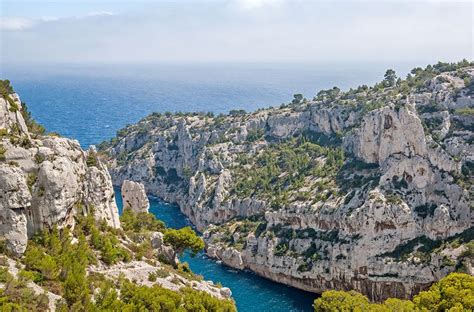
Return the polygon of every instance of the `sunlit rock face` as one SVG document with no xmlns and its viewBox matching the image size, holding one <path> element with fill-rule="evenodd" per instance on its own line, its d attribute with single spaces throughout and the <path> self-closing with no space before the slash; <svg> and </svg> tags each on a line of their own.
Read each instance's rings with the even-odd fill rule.
<svg viewBox="0 0 474 312">
<path fill-rule="evenodd" d="M 105 153 L 114 184 L 119 185 L 126 180 L 140 181 L 150 193 L 177 204 L 204 235 L 208 254 L 235 268 L 251 270 L 267 278 L 310 291 L 319 292 L 329 289 L 355 289 L 376 300 L 392 297 L 407 298 L 459 267 L 472 267 L 470 259 L 449 251 L 458 247 L 450 244 L 456 239 L 462 248 L 473 237 L 472 188 L 474 167 L 473 124 L 474 67 L 467 66 L 440 73 L 424 73 L 392 86 L 361 87 L 344 93 L 334 89 L 322 93 L 312 100 L 299 100 L 289 105 L 250 113 L 234 112 L 223 117 L 201 114 L 151 115 L 138 123 L 120 131 L 118 138 L 101 146 L 101 151 Z M 339 165 L 335 159 L 339 150 L 344 152 L 344 160 Z"/>
<path fill-rule="evenodd" d="M 25 251 L 27 239 L 43 228 L 74 226 L 74 214 L 79 213 L 90 214 L 93 210 L 96 218 L 105 220 L 107 224 L 113 227 L 120 227 L 118 212 L 115 202 L 112 182 L 106 167 L 97 158 L 95 150 L 83 151 L 77 141 L 59 137 L 30 133 L 21 112 L 23 107 L 17 94 L 11 94 L 9 100 L 0 97 L 0 170 L 0 234 L 5 240 L 8 250 L 17 257 Z"/>
<path fill-rule="evenodd" d="M 122 185 L 121 190 L 124 208 L 128 208 L 132 209 L 136 213 L 144 212 L 148 212 L 150 206 L 148 198 L 146 194 L 145 189 L 143 184 L 127 180 L 125 180 Z"/>
</svg>

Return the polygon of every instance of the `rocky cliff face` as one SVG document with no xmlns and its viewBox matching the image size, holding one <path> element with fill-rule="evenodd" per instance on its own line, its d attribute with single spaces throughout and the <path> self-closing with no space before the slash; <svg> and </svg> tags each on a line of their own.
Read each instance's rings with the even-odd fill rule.
<svg viewBox="0 0 474 312">
<path fill-rule="evenodd" d="M 80 211 L 86 214 L 94 209 L 96 218 L 104 219 L 111 227 L 120 227 L 119 217 L 110 176 L 105 166 L 97 159 L 95 150 L 83 151 L 77 141 L 59 137 L 30 133 L 22 113 L 22 104 L 17 94 L 8 94 L 0 98 L 0 236 L 5 238 L 6 247 L 16 256 L 21 255 L 25 250 L 28 238 L 44 227 L 59 226 L 74 226 L 74 215 Z"/>
<path fill-rule="evenodd" d="M 124 209 L 128 208 L 132 209 L 135 213 L 144 212 L 148 213 L 148 211 L 150 206 L 148 198 L 146 194 L 145 189 L 143 184 L 127 180 L 125 180 L 122 185 L 121 190 L 122 197 Z"/>
<path fill-rule="evenodd" d="M 465 62 L 455 65 L 440 64 L 424 69 L 417 69 L 405 80 L 385 80 L 371 88 L 363 86 L 345 93 L 336 88 L 320 92 L 312 101 L 295 99 L 292 104 L 248 114 L 238 111 L 216 117 L 210 114 L 153 114 L 136 124 L 120 131 L 117 139 L 101 145 L 101 151 L 107 156 L 114 184 L 120 185 L 126 179 L 141 181 L 149 192 L 177 204 L 196 226 L 205 233 L 208 254 L 235 268 L 247 268 L 270 279 L 318 293 L 328 289 L 355 289 L 376 300 L 392 297 L 409 297 L 455 269 L 471 270 L 472 260 L 467 251 L 473 238 L 473 193 L 474 149 L 473 144 L 474 66 Z"/>
</svg>

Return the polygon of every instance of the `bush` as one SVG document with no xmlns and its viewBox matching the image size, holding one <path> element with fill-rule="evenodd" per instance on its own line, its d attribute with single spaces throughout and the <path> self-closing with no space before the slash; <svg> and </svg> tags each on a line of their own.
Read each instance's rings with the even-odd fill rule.
<svg viewBox="0 0 474 312">
<path fill-rule="evenodd" d="M 341 291 L 327 291 L 322 294 L 322 296 L 314 301 L 314 310 L 318 312 L 351 311 L 369 311 L 370 303 L 367 297 L 366 297 L 361 294 L 354 291 L 347 292 Z"/>
<path fill-rule="evenodd" d="M 48 311 L 48 298 L 44 295 L 36 295 L 27 286 L 28 281 L 34 281 L 46 289 L 65 298 L 57 306 L 58 311 L 178 311 L 184 310 L 203 311 L 236 311 L 234 304 L 231 300 L 219 300 L 205 293 L 193 290 L 171 291 L 156 285 L 152 287 L 140 286 L 122 278 L 117 281 L 112 281 L 97 273 L 86 274 L 86 268 L 96 261 L 91 246 L 99 250 L 101 257 L 106 264 L 111 264 L 117 261 L 130 259 L 130 254 L 120 244 L 117 237 L 121 232 L 110 228 L 102 223 L 98 224 L 92 212 L 87 216 L 78 215 L 74 233 L 77 240 L 73 244 L 71 232 L 66 228 L 60 230 L 56 227 L 38 233 L 30 240 L 22 261 L 26 269 L 19 271 L 20 280 L 16 280 L 8 272 L 7 267 L 0 267 L 0 282 L 6 283 L 6 287 L 0 290 L 0 306 L 2 311 Z M 175 243 L 195 251 L 203 247 L 202 241 L 189 227 L 169 233 Z M 148 276 L 150 281 L 170 275 L 165 269 L 159 269 Z M 186 276 L 193 275 L 188 266 L 184 264 L 179 267 L 178 273 Z M 155 221 L 147 224 L 153 228 L 163 225 Z"/>
<path fill-rule="evenodd" d="M 24 263 L 27 270 L 31 270 L 39 272 L 41 274 L 41 278 L 48 280 L 54 280 L 58 278 L 60 272 L 58 264 L 55 259 L 51 256 L 45 253 L 41 248 L 36 246 L 33 244 L 29 244 L 27 249 L 24 255 Z"/>
<path fill-rule="evenodd" d="M 30 192 L 32 192 L 33 185 L 36 183 L 37 179 L 37 174 L 33 172 L 31 173 L 29 173 L 27 177 L 27 185 L 29 189 Z"/>
<path fill-rule="evenodd" d="M 4 283 L 11 279 L 11 275 L 8 270 L 8 268 L 2 268 L 4 267 L 0 268 L 0 283 Z"/>
<path fill-rule="evenodd" d="M 474 311 L 474 276 L 461 273 L 452 273 L 431 286 L 429 290 L 421 292 L 413 298 L 414 305 L 421 310 L 428 311 L 447 311 L 451 309 L 458 311 Z"/>
<path fill-rule="evenodd" d="M 19 107 L 18 106 L 12 99 L 9 95 L 14 93 L 14 91 L 10 84 L 10 80 L 0 80 L 0 96 L 1 96 L 7 101 L 10 106 L 9 111 L 14 112 L 18 111 Z"/>
<path fill-rule="evenodd" d="M 3 144 L 0 144 L 0 161 L 5 161 L 6 159 L 5 152 L 6 154 L 6 149 Z"/>
<path fill-rule="evenodd" d="M 95 154 L 91 152 L 89 152 L 86 159 L 86 163 L 88 167 L 97 167 L 98 162 Z"/>
<path fill-rule="evenodd" d="M 126 231 L 130 231 L 138 233 L 146 231 L 162 231 L 165 229 L 165 225 L 162 221 L 157 219 L 153 214 L 144 212 L 136 213 L 130 208 L 125 208 L 123 213 L 120 217 L 122 228 Z"/>
<path fill-rule="evenodd" d="M 0 290 L 0 306 L 2 311 L 47 311 L 49 308 L 49 299 L 45 294 L 41 294 L 37 295 L 33 290 L 27 287 L 25 282 L 17 280 L 10 275 L 6 282 L 5 286 Z"/>
<path fill-rule="evenodd" d="M 280 243 L 275 247 L 274 254 L 276 256 L 282 256 L 288 251 L 289 247 L 289 245 L 287 241 L 285 241 Z"/>
<path fill-rule="evenodd" d="M 459 115 L 468 116 L 473 116 L 474 114 L 474 108 L 467 107 L 465 108 L 456 109 L 455 111 L 455 114 Z"/>
<path fill-rule="evenodd" d="M 31 114 L 28 109 L 26 103 L 22 103 L 22 108 L 21 112 L 26 124 L 28 129 L 30 133 L 37 135 L 44 135 L 46 131 L 46 130 L 43 126 L 39 124 L 32 118 Z"/>
<path fill-rule="evenodd" d="M 150 272 L 148 275 L 148 281 L 155 282 L 157 280 L 157 276 L 155 272 Z"/>
<path fill-rule="evenodd" d="M 263 139 L 264 134 L 264 130 L 262 129 L 256 129 L 254 130 L 249 130 L 247 135 L 246 140 L 249 142 L 255 142 L 260 140 Z"/>
<path fill-rule="evenodd" d="M 176 255 L 181 255 L 187 249 L 191 251 L 193 256 L 205 247 L 204 242 L 192 229 L 191 227 L 185 227 L 178 230 L 174 229 L 166 230 L 164 237 L 164 242 L 169 245 L 173 246 Z"/>
<path fill-rule="evenodd" d="M 355 291 L 346 292 L 342 291 L 327 291 L 323 293 L 321 297 L 315 300 L 314 305 L 314 310 L 318 312 L 332 311 L 435 311 L 474 311 L 474 277 L 468 274 L 456 273 L 452 273 L 431 286 L 429 290 L 421 292 L 413 298 L 413 301 L 390 298 L 381 304 L 370 303 L 367 297 Z"/>
</svg>

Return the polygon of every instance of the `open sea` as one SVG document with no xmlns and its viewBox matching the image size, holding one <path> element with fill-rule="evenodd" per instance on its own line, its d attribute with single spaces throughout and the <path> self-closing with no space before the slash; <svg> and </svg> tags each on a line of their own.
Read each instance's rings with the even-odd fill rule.
<svg viewBox="0 0 474 312">
<path fill-rule="evenodd" d="M 338 86 L 343 90 L 363 84 L 370 85 L 382 79 L 386 68 L 383 64 L 208 64 L 167 65 L 163 64 L 121 65 L 66 65 L 62 64 L 18 66 L 3 64 L 0 69 L 0 79 L 9 79 L 15 90 L 26 103 L 34 118 L 51 132 L 57 132 L 66 137 L 78 139 L 84 148 L 114 137 L 116 132 L 127 124 L 134 123 L 153 112 L 190 112 L 195 111 L 225 113 L 232 109 L 243 109 L 250 111 L 263 107 L 276 106 L 290 102 L 294 94 L 301 93 L 310 99 L 320 90 Z M 194 272 L 216 282 L 220 282 L 231 289 L 239 311 L 312 311 L 312 303 L 316 295 L 269 281 L 248 272 L 237 271 L 217 263 L 202 254 L 192 258 L 186 254 L 182 260 L 187 261 Z M 189 224 L 176 206 L 164 202 L 157 198 L 151 198 L 151 211 L 170 227 L 179 228 Z M 394 68 L 405 74 L 410 68 L 410 64 L 402 64 Z M 117 200 L 120 207 L 120 195 L 117 191 Z"/>
</svg>

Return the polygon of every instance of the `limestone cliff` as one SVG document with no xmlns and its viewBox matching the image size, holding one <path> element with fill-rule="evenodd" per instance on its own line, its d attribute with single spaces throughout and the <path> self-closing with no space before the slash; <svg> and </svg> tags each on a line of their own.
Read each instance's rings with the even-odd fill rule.
<svg viewBox="0 0 474 312">
<path fill-rule="evenodd" d="M 95 150 L 83 151 L 77 141 L 50 135 L 30 133 L 22 113 L 22 104 L 17 94 L 6 94 L 0 98 L 0 236 L 4 237 L 7 247 L 14 255 L 19 256 L 25 251 L 27 240 L 40 229 L 54 225 L 62 226 L 74 226 L 74 216 L 80 208 L 85 215 L 94 209 L 96 217 L 106 220 L 107 224 L 113 227 L 120 227 L 119 218 L 111 179 L 106 167 L 97 159 Z"/>
<path fill-rule="evenodd" d="M 122 197 L 124 209 L 129 208 L 136 212 L 148 212 L 150 204 L 143 184 L 127 180 L 125 180 L 122 185 L 121 190 Z"/>
<path fill-rule="evenodd" d="M 474 234 L 473 224 L 474 120 L 474 66 L 467 61 L 456 64 L 442 64 L 413 70 L 406 80 L 389 77 L 373 87 L 362 86 L 342 93 L 338 88 L 321 91 L 312 101 L 296 96 L 292 103 L 251 113 L 233 111 L 228 115 L 196 114 L 152 114 L 136 124 L 119 131 L 117 138 L 101 145 L 101 153 L 106 155 L 114 184 L 119 185 L 126 179 L 142 182 L 150 193 L 175 203 L 205 235 L 208 254 L 235 268 L 247 268 L 267 278 L 310 291 L 319 292 L 329 289 L 355 289 L 376 300 L 391 297 L 409 297 L 454 270 L 471 270 L 473 261 L 468 250 Z"/>
<path fill-rule="evenodd" d="M 58 304 L 64 308 L 72 304 L 64 294 L 65 285 L 72 270 L 61 267 L 67 263 L 60 260 L 70 257 L 75 247 L 81 248 L 87 260 L 76 259 L 82 268 L 75 267 L 75 294 L 82 291 L 80 281 L 85 281 L 86 272 L 116 283 L 124 276 L 138 285 L 151 286 L 157 285 L 181 294 L 183 290 L 195 289 L 199 295 L 206 293 L 220 300 L 232 298 L 230 289 L 205 280 L 191 272 L 188 267 L 180 264 L 173 247 L 163 242 L 165 228 L 162 222 L 147 214 L 149 205 L 143 185 L 129 181 L 124 184 L 124 202 L 149 222 L 155 224 L 153 231 L 144 228 L 144 223 L 131 229 L 121 227 L 111 178 L 107 169 L 99 159 L 95 148 L 91 147 L 88 151 L 82 150 L 78 141 L 60 137 L 54 134 L 47 135 L 42 127 L 33 120 L 7 81 L 0 80 L 0 269 L 2 276 L 0 287 L 3 303 L 17 303 L 16 307 L 31 310 L 28 305 L 37 300 L 43 304 L 34 309 L 55 311 Z M 58 273 L 44 277 L 41 264 L 31 265 L 37 257 L 39 262 L 46 258 Z M 53 234 L 61 247 L 52 252 L 46 242 Z M 25 268 L 29 274 L 36 274 L 42 283 L 20 274 Z M 88 287 L 94 287 L 94 297 L 100 293 L 100 287 L 92 283 Z M 84 276 L 79 276 L 81 269 Z"/>
</svg>

